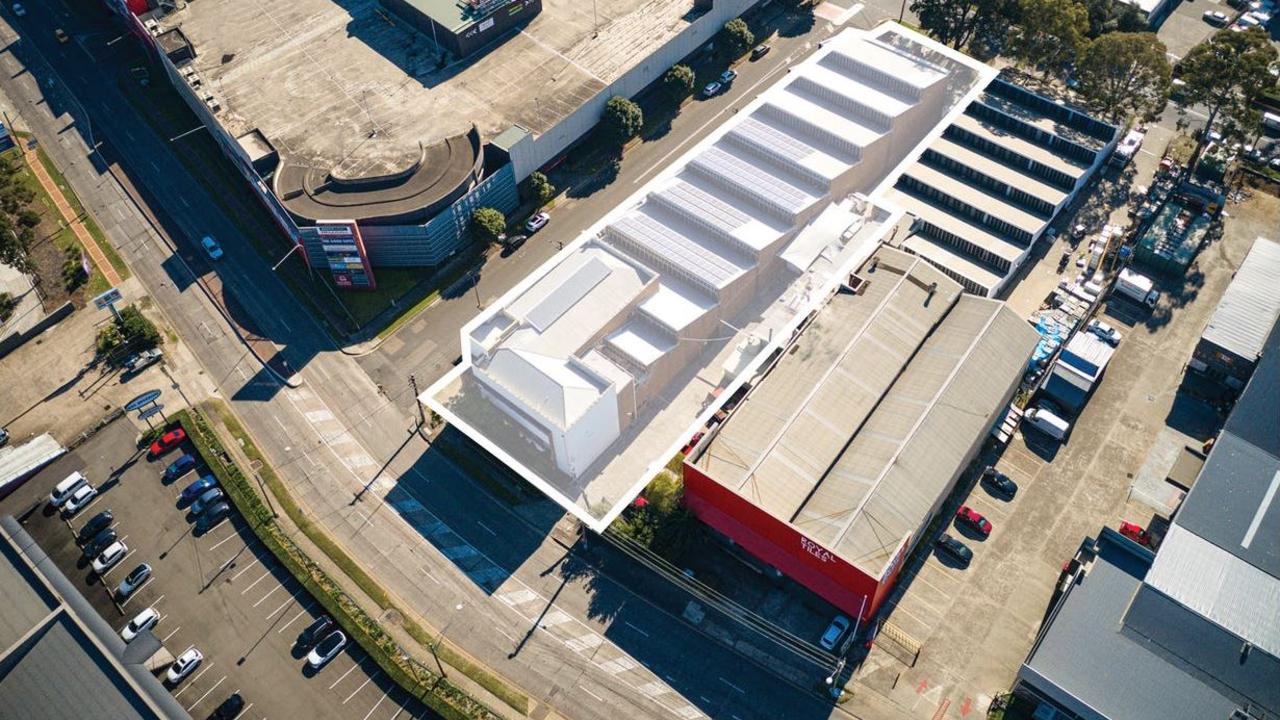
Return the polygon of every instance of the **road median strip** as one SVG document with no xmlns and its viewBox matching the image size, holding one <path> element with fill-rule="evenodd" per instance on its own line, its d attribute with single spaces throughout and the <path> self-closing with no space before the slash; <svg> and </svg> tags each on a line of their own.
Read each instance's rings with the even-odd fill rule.
<svg viewBox="0 0 1280 720">
<path fill-rule="evenodd" d="M 203 409 L 182 410 L 171 418 L 183 425 L 195 446 L 255 535 L 375 662 L 383 673 L 447 720 L 497 720 L 502 717 L 447 679 L 409 655 L 388 631 L 353 599 L 328 572 L 294 542 L 264 501 L 264 497 L 234 461 L 210 422 L 221 422 L 251 463 L 258 464 L 257 473 L 293 524 L 379 607 L 402 615 L 404 631 L 427 649 L 435 649 L 441 659 L 519 712 L 528 713 L 529 699 L 452 647 L 436 644 L 430 634 L 398 607 L 389 594 L 352 559 L 327 533 L 308 519 L 228 409 L 211 402 Z"/>
</svg>

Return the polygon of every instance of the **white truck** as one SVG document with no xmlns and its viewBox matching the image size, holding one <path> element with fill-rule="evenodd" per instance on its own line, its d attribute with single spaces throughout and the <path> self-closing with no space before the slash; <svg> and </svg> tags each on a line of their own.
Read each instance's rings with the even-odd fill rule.
<svg viewBox="0 0 1280 720">
<path fill-rule="evenodd" d="M 1155 307 L 1160 297 L 1160 293 L 1153 289 L 1154 283 L 1150 278 L 1125 268 L 1120 271 L 1115 286 L 1116 292 L 1149 308 Z"/>
</svg>

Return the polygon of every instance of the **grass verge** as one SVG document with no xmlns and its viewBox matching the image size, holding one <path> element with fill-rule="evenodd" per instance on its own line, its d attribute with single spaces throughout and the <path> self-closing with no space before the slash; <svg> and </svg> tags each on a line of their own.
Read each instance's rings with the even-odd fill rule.
<svg viewBox="0 0 1280 720">
<path fill-rule="evenodd" d="M 523 713 L 528 713 L 529 698 L 450 646 L 440 644 L 422 627 L 405 612 L 396 606 L 394 601 L 384 589 L 332 539 L 326 531 L 311 521 L 293 499 L 292 496 L 238 421 L 225 405 L 219 401 L 209 401 L 206 405 L 237 441 L 248 458 L 259 465 L 257 472 L 287 516 L 303 533 L 313 543 L 359 587 L 363 593 L 384 609 L 393 608 L 403 619 L 402 625 L 407 633 L 425 648 L 432 648 L 442 659 L 513 708 Z M 247 487 L 254 500 L 260 507 L 263 502 Z M 241 476 L 241 481 L 247 486 L 248 481 Z"/>
<path fill-rule="evenodd" d="M 92 216 L 85 208 L 65 177 L 40 146 L 35 149 L 38 159 L 56 185 L 60 188 L 69 205 L 81 219 L 82 224 L 107 258 L 122 280 L 129 278 L 131 274 L 126 264 L 116 250 L 107 240 L 105 235 Z"/>
<path fill-rule="evenodd" d="M 274 514 L 255 491 L 250 481 L 233 461 L 200 410 L 182 410 L 171 418 L 183 426 L 194 444 L 254 533 L 307 590 L 335 619 L 359 646 L 372 657 L 382 671 L 446 720 L 498 720 L 499 716 L 461 690 L 447 679 L 408 656 L 389 633 L 339 586 L 337 582 L 295 543 L 275 520 Z M 230 413 L 214 406 L 213 411 L 243 445 L 245 453 L 252 460 L 261 461 L 262 457 L 237 422 L 226 423 Z M 346 559 L 338 565 L 345 570 L 355 565 L 330 539 L 326 545 L 317 543 L 327 555 L 332 548 Z M 258 473 L 268 484 L 281 484 L 277 477 L 264 462 Z M 379 590 L 371 596 L 381 607 L 393 607 L 385 593 Z M 301 509 L 290 501 L 284 508 L 289 517 L 302 517 Z M 364 581 L 377 585 L 361 571 Z M 288 493 L 276 498 L 284 504 Z M 315 538 L 300 524 L 310 540 Z"/>
</svg>

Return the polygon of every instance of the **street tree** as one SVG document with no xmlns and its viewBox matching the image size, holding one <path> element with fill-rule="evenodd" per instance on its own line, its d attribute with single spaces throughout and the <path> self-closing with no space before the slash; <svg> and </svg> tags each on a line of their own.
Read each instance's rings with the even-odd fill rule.
<svg viewBox="0 0 1280 720">
<path fill-rule="evenodd" d="M 632 101 L 622 96 L 613 96 L 606 104 L 601 121 L 603 129 L 607 136 L 620 145 L 626 142 L 637 135 L 643 126 L 643 113 L 640 107 Z"/>
<path fill-rule="evenodd" d="M 1208 111 L 1205 127 L 1186 171 L 1192 172 L 1208 141 L 1208 132 L 1217 123 L 1225 136 L 1239 138 L 1257 123 L 1256 113 L 1251 106 L 1260 93 L 1277 85 L 1269 70 L 1277 64 L 1278 54 L 1265 30 L 1256 27 L 1242 32 L 1219 31 L 1208 41 L 1194 47 L 1180 62 L 1180 79 L 1186 83 L 1183 89 L 1183 107 L 1202 106 Z"/>
<path fill-rule="evenodd" d="M 505 232 L 507 223 L 504 215 L 499 210 L 489 207 L 481 207 L 474 211 L 472 218 L 472 225 L 473 231 L 481 241 L 488 243 L 497 241 Z"/>
<path fill-rule="evenodd" d="M 729 57 L 736 58 L 746 53 L 754 44 L 755 40 L 754 35 L 746 23 L 740 18 L 735 18 L 725 23 L 721 32 L 722 47 L 724 47 Z"/>
<path fill-rule="evenodd" d="M 528 178 L 528 185 L 529 193 L 539 206 L 544 205 L 554 197 L 556 193 L 556 188 L 550 181 L 545 174 L 535 171 Z"/>
<path fill-rule="evenodd" d="M 1040 69 L 1044 77 L 1058 76 L 1067 64 L 1075 62 L 1079 53 L 1087 43 L 1088 13 L 1084 6 L 1071 0 L 1020 0 L 1019 11 L 1019 20 L 1012 33 L 1007 53 L 1026 65 Z"/>
<path fill-rule="evenodd" d="M 909 8 L 919 19 L 923 29 L 937 40 L 954 48 L 959 49 L 971 44 L 978 45 L 998 44 L 1007 31 L 1011 18 L 1015 17 L 1018 5 L 1017 0 L 913 0 Z"/>
<path fill-rule="evenodd" d="M 671 67 L 662 77 L 662 91 L 674 103 L 678 103 L 692 94 L 695 84 L 695 73 L 688 65 L 678 64 Z"/>
<path fill-rule="evenodd" d="M 1077 69 L 1080 93 L 1091 107 L 1115 123 L 1131 112 L 1142 115 L 1155 115 L 1163 109 L 1168 99 L 1171 76 L 1171 67 L 1167 57 L 1167 47 L 1152 32 L 1115 32 L 1105 34 L 1088 44 L 1080 57 Z"/>
</svg>

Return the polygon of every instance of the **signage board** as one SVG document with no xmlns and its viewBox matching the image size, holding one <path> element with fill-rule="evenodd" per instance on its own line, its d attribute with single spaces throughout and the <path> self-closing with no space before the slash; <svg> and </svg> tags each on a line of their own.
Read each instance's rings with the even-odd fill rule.
<svg viewBox="0 0 1280 720">
<path fill-rule="evenodd" d="M 118 288 L 113 287 L 92 299 L 94 306 L 99 310 L 105 309 L 114 303 L 118 302 L 122 299 L 122 295 Z"/>
<path fill-rule="evenodd" d="M 127 412 L 137 410 L 159 398 L 162 390 L 156 389 L 141 394 L 128 402 L 123 409 Z"/>
<path fill-rule="evenodd" d="M 139 419 L 146 419 L 160 413 L 164 408 L 163 404 L 158 404 L 141 411 L 138 416 Z"/>
<path fill-rule="evenodd" d="M 339 287 L 353 289 L 374 289 L 376 285 L 358 226 L 354 220 L 343 220 L 339 221 L 318 221 L 312 230 L 319 241 L 326 261 L 334 281 Z"/>
</svg>

